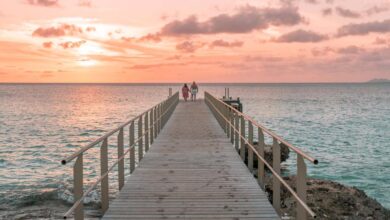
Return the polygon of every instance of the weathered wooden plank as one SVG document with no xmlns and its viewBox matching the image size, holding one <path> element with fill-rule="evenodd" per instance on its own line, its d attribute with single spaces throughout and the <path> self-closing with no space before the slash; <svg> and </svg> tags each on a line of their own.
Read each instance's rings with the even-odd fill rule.
<svg viewBox="0 0 390 220">
<path fill-rule="evenodd" d="M 180 103 L 171 118 L 154 141 L 153 145 L 140 163 L 138 167 L 128 179 L 125 185 L 110 206 L 102 219 L 280 219 L 269 202 L 266 195 L 261 189 L 257 182 L 250 173 L 232 144 L 210 111 L 203 102 L 188 103 Z"/>
</svg>

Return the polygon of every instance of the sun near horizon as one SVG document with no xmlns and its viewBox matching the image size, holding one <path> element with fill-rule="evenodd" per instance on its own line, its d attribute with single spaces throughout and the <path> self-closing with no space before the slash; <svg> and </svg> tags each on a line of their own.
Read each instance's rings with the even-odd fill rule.
<svg viewBox="0 0 390 220">
<path fill-rule="evenodd" d="M 302 0 L 236 1 L 214 0 L 205 2 L 192 0 L 150 1 L 133 2 L 122 0 L 114 1 L 92 0 L 21 0 L 15 1 L 5 0 L 0 2 L 0 82 L 83 83 L 152 83 L 200 81 L 205 82 L 355 82 L 367 81 L 376 78 L 390 78 L 390 2 L 381 0 L 365 1 L 361 4 L 357 4 L 352 0 Z"/>
</svg>

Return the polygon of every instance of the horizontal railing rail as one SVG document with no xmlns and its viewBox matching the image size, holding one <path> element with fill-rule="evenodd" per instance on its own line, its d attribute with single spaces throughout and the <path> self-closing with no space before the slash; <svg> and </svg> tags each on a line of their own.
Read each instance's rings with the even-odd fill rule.
<svg viewBox="0 0 390 220">
<path fill-rule="evenodd" d="M 157 136 L 168 120 L 173 112 L 179 101 L 179 93 L 172 94 L 172 90 L 170 89 L 168 98 L 132 119 L 122 124 L 118 127 L 108 132 L 102 136 L 61 161 L 64 166 L 76 158 L 73 168 L 73 178 L 74 184 L 73 189 L 74 199 L 74 203 L 70 209 L 63 215 L 64 219 L 70 216 L 74 213 L 74 219 L 79 220 L 84 219 L 83 199 L 100 183 L 101 185 L 101 206 L 103 214 L 109 208 L 109 189 L 108 174 L 118 165 L 118 184 L 120 191 L 124 184 L 124 158 L 130 153 L 130 174 L 135 170 L 135 147 L 138 146 L 138 162 L 143 158 L 144 148 L 146 153 Z M 83 154 L 87 151 L 100 143 L 100 163 L 101 173 L 98 179 L 83 192 Z M 118 132 L 117 141 L 118 157 L 112 165 L 108 168 L 108 138 Z M 124 152 L 124 128 L 129 125 L 129 148 Z M 135 126 L 137 123 L 138 137 L 135 139 Z"/>
<path fill-rule="evenodd" d="M 272 187 L 273 191 L 272 196 L 272 203 L 276 211 L 281 215 L 280 206 L 280 184 L 282 184 L 291 194 L 297 203 L 297 219 L 302 220 L 307 219 L 307 213 L 315 219 L 316 215 L 306 203 L 307 191 L 307 187 L 306 174 L 307 170 L 304 158 L 314 164 L 318 164 L 318 160 L 310 156 L 298 148 L 289 143 L 248 116 L 222 101 L 218 99 L 209 93 L 205 91 L 205 101 L 208 106 L 220 125 L 224 130 L 231 142 L 239 153 L 244 161 L 246 152 L 245 148 L 247 145 L 248 151 L 248 158 L 247 162 L 249 171 L 253 172 L 253 165 L 254 159 L 253 155 L 256 155 L 258 159 L 258 181 L 260 186 L 264 189 L 265 185 L 265 167 L 267 167 L 273 176 Z M 280 150 L 280 144 L 283 144 L 297 154 L 297 177 L 296 186 L 297 192 L 285 181 L 281 175 L 280 162 L 281 155 Z M 272 166 L 264 159 L 264 150 L 265 146 L 264 133 L 269 135 L 273 138 L 272 153 Z M 254 127 L 257 127 L 258 139 L 258 150 L 254 145 Z"/>
</svg>

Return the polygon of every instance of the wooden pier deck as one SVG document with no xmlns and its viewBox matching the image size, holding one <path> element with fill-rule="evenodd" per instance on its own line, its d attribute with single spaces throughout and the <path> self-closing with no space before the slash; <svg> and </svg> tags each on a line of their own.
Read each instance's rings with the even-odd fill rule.
<svg viewBox="0 0 390 220">
<path fill-rule="evenodd" d="M 280 219 L 264 193 L 259 186 L 221 128 L 203 100 L 195 102 L 180 102 L 175 111 L 149 150 L 141 161 L 139 166 L 129 178 L 115 200 L 111 203 L 103 218 L 108 220 L 117 219 L 251 219 Z"/>
</svg>

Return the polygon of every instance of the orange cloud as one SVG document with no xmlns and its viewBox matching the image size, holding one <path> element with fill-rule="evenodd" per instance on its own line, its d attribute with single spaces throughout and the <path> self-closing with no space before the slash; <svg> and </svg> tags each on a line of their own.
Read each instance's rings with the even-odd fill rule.
<svg viewBox="0 0 390 220">
<path fill-rule="evenodd" d="M 82 29 L 72 24 L 63 24 L 57 27 L 49 27 L 47 28 L 41 27 L 33 31 L 32 35 L 38 37 L 42 37 L 47 38 L 52 37 L 71 36 L 83 33 Z"/>
<path fill-rule="evenodd" d="M 147 42 L 149 41 L 158 43 L 158 42 L 162 41 L 162 39 L 159 33 L 155 33 L 157 34 L 148 34 L 138 38 L 134 37 L 124 37 L 120 38 L 124 41 L 129 42 Z"/>
<path fill-rule="evenodd" d="M 52 48 L 53 42 L 45 42 L 42 44 L 44 48 Z"/>
<path fill-rule="evenodd" d="M 143 36 L 137 40 L 141 41 L 140 42 L 146 41 L 150 41 L 159 42 L 162 40 L 159 34 L 148 34 L 144 36 Z"/>
<path fill-rule="evenodd" d="M 92 32 L 96 31 L 96 28 L 91 26 L 88 26 L 85 30 L 88 32 Z"/>
<path fill-rule="evenodd" d="M 39 76 L 42 78 L 48 78 L 53 77 L 52 71 L 45 71 Z"/>
<path fill-rule="evenodd" d="M 92 6 L 92 2 L 89 0 L 80 0 L 78 4 L 78 6 L 83 7 L 91 8 Z"/>
<path fill-rule="evenodd" d="M 59 0 L 27 0 L 27 3 L 31 5 L 40 6 L 48 7 L 59 6 Z"/>
<path fill-rule="evenodd" d="M 86 43 L 86 41 L 85 40 L 81 40 L 83 41 L 71 42 L 70 41 L 61 43 L 58 45 L 64 48 L 63 49 L 77 48 L 82 47 L 80 46 Z"/>
</svg>

